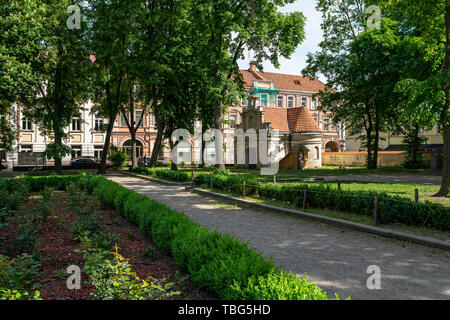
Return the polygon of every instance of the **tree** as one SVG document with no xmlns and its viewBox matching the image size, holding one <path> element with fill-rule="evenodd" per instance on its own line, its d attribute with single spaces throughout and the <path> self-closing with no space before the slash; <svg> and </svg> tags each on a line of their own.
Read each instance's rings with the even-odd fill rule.
<svg viewBox="0 0 450 320">
<path fill-rule="evenodd" d="M 65 130 L 69 125 L 71 118 L 79 114 L 80 107 L 88 98 L 89 79 L 88 74 L 89 57 L 84 40 L 84 28 L 70 30 L 67 26 L 67 8 L 73 1 L 47 0 L 42 5 L 44 9 L 44 34 L 39 40 L 42 48 L 39 54 L 39 61 L 32 63 L 33 71 L 38 78 L 37 83 L 32 87 L 33 93 L 25 102 L 25 114 L 31 117 L 45 134 L 53 134 L 54 142 L 48 146 L 47 154 L 55 158 L 55 171 L 62 172 L 62 158 L 71 150 L 63 144 L 67 137 Z"/>
<path fill-rule="evenodd" d="M 31 63 L 36 61 L 41 48 L 40 39 L 43 38 L 43 30 L 42 7 L 33 1 L 21 0 L 12 1 L 8 0 L 0 0 L 0 115 L 9 115 L 12 102 L 23 101 L 33 95 L 32 87 L 37 84 L 38 78 L 34 72 Z M 0 119 L 0 148 L 7 151 L 11 150 L 14 138 L 14 134 L 9 122 L 4 119 Z"/>
<path fill-rule="evenodd" d="M 125 89 L 125 84 L 134 73 L 135 62 L 132 50 L 132 36 L 135 29 L 134 21 L 138 10 L 137 2 L 125 3 L 119 0 L 95 0 L 90 2 L 84 8 L 89 20 L 89 47 L 91 56 L 96 58 L 91 75 L 92 83 L 91 97 L 94 107 L 94 111 L 98 112 L 107 117 L 108 122 L 99 173 L 105 173 L 105 166 L 111 140 L 112 129 L 120 110 L 128 101 L 128 93 Z"/>
<path fill-rule="evenodd" d="M 304 25 L 305 19 L 302 13 L 296 12 L 289 14 L 283 14 L 277 11 L 280 7 L 294 0 L 276 1 L 265 0 L 251 1 L 208 0 L 208 1 L 196 1 L 190 13 L 190 21 L 194 29 L 203 36 L 202 44 L 198 49 L 198 53 L 207 78 L 205 95 L 214 109 L 214 129 L 222 130 L 222 118 L 228 104 L 236 98 L 236 94 L 243 93 L 243 84 L 237 61 L 242 58 L 245 49 L 253 51 L 255 64 L 262 70 L 262 61 L 268 60 L 275 66 L 279 66 L 279 56 L 289 58 L 296 48 L 304 39 Z M 223 141 L 216 140 L 216 157 L 221 158 Z M 224 169 L 224 164 L 220 164 L 220 168 Z"/>
<path fill-rule="evenodd" d="M 425 51 L 427 55 L 427 61 L 433 65 L 432 71 L 424 77 L 419 78 L 412 76 L 404 79 L 398 83 L 398 91 L 402 93 L 407 105 L 406 114 L 414 121 L 425 127 L 432 126 L 438 124 L 442 127 L 443 145 L 443 167 L 441 188 L 435 196 L 447 196 L 450 191 L 450 111 L 449 107 L 450 95 L 449 70 L 450 66 L 450 0 L 401 0 L 397 1 L 380 0 L 372 2 L 380 5 L 385 15 L 400 22 L 400 30 L 405 33 L 413 35 L 421 39 L 426 44 Z"/>
<path fill-rule="evenodd" d="M 401 130 L 402 120 L 399 116 L 402 112 L 401 98 L 396 89 L 396 84 L 407 75 L 413 72 L 421 72 L 426 64 L 420 64 L 424 60 L 423 43 L 414 37 L 402 34 L 396 22 L 389 19 L 381 19 L 379 28 L 368 28 L 364 1 L 349 0 L 345 1 L 319 1 L 318 8 L 323 14 L 324 20 L 322 27 L 326 38 L 320 45 L 321 51 L 308 55 L 308 66 L 302 72 L 313 77 L 322 72 L 328 79 L 327 86 L 336 90 L 327 89 L 319 94 L 322 103 L 321 110 L 331 110 L 335 121 L 345 121 L 349 134 L 358 136 L 362 141 L 362 145 L 367 148 L 368 169 L 376 169 L 377 165 L 380 136 L 380 132 L 397 132 Z"/>
</svg>

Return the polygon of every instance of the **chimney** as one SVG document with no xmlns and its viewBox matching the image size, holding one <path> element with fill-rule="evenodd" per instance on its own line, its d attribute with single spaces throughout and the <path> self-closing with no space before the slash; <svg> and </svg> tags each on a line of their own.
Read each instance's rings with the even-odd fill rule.
<svg viewBox="0 0 450 320">
<path fill-rule="evenodd" d="M 256 72 L 257 72 L 256 65 L 252 63 L 250 65 L 249 71 L 253 73 Z"/>
</svg>

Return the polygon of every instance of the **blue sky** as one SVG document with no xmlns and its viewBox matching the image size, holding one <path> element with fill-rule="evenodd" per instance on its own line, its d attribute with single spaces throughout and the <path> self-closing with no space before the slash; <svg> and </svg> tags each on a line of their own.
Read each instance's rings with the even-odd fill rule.
<svg viewBox="0 0 450 320">
<path fill-rule="evenodd" d="M 280 60 L 280 68 L 276 69 L 270 62 L 264 62 L 264 71 L 269 72 L 274 72 L 290 74 L 300 74 L 302 69 L 305 67 L 307 53 L 318 51 L 318 45 L 322 39 L 322 31 L 320 27 L 321 21 L 322 21 L 321 14 L 315 10 L 316 0 L 297 0 L 296 2 L 288 5 L 280 9 L 283 12 L 287 12 L 298 11 L 303 12 L 307 19 L 305 26 L 306 35 L 306 39 L 299 45 L 294 53 L 289 60 L 282 58 Z M 247 52 L 245 59 L 238 62 L 241 69 L 248 69 L 251 58 L 252 58 L 250 54 L 250 59 Z"/>
</svg>

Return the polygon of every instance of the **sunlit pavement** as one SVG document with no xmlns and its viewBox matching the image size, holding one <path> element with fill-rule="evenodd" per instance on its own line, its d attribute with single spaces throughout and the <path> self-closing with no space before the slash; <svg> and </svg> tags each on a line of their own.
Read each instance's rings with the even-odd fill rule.
<svg viewBox="0 0 450 320">
<path fill-rule="evenodd" d="M 360 232 L 339 229 L 316 222 L 310 222 L 300 219 L 236 207 L 186 191 L 183 187 L 165 186 L 120 174 L 108 174 L 108 178 L 138 192 L 168 205 L 172 208 L 184 213 L 199 223 L 222 233 L 227 232 L 245 241 L 250 240 L 250 245 L 261 251 L 266 258 L 273 256 L 273 262 L 285 271 L 292 271 L 299 275 L 306 273 L 309 280 L 314 281 L 332 297 L 336 291 L 342 299 L 349 296 L 353 299 L 450 299 L 450 252 L 400 242 Z M 380 266 L 381 272 L 381 289 L 367 289 L 367 280 L 372 274 L 367 274 L 367 268 L 372 265 Z"/>
</svg>

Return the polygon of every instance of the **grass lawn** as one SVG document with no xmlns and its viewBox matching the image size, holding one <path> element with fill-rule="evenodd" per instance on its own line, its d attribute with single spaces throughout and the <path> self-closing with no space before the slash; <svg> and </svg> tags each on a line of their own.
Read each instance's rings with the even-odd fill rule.
<svg viewBox="0 0 450 320">
<path fill-rule="evenodd" d="M 450 232 L 446 232 L 429 229 L 423 227 L 409 226 L 398 223 L 394 224 L 384 225 L 378 225 L 378 227 L 390 229 L 408 233 L 412 233 L 416 235 L 434 238 L 440 240 L 450 242 Z M 354 222 L 373 226 L 374 224 L 372 218 L 356 214 L 325 209 L 320 209 L 308 208 L 304 211 L 306 212 Z M 301 211 L 303 211 L 294 205 L 282 201 L 262 199 L 255 197 L 245 197 L 246 200 L 262 203 L 279 207 Z M 218 189 L 211 189 L 208 187 L 202 185 L 202 189 L 224 194 L 231 194 Z M 276 215 L 285 216 L 280 213 L 270 212 L 265 210 L 252 208 L 252 210 L 261 211 Z M 224 203 L 224 204 L 221 203 L 220 207 L 229 205 L 231 207 L 241 205 Z M 236 193 L 232 193 L 233 196 L 241 198 L 243 197 Z M 347 230 L 342 229 L 342 233 Z"/>
</svg>

